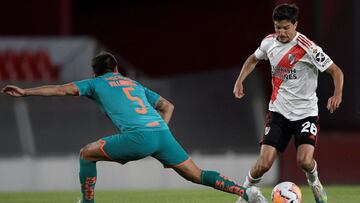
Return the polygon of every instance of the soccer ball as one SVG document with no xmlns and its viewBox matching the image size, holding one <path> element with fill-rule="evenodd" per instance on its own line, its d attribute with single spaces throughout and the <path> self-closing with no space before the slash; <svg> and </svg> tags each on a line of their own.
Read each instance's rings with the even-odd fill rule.
<svg viewBox="0 0 360 203">
<path fill-rule="evenodd" d="M 291 182 L 282 182 L 280 183 L 274 187 L 271 195 L 272 201 L 274 203 L 301 203 L 302 198 L 302 194 L 300 188 L 295 184 Z"/>
</svg>

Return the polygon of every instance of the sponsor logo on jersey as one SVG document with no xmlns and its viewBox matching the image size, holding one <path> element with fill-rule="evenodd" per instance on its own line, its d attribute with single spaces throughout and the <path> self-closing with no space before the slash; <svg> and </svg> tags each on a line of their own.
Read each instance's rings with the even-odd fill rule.
<svg viewBox="0 0 360 203">
<path fill-rule="evenodd" d="M 329 57 L 325 57 L 327 56 L 322 52 L 317 52 L 315 55 L 314 53 L 315 59 L 322 67 L 324 67 L 328 64 L 332 62 L 332 61 Z"/>
<path fill-rule="evenodd" d="M 325 61 L 325 56 L 322 52 L 318 52 L 317 54 L 316 52 L 315 58 L 317 62 L 322 63 Z"/>
<path fill-rule="evenodd" d="M 272 76 L 275 77 L 279 78 L 283 80 L 288 80 L 297 79 L 297 73 L 296 69 L 291 69 L 283 67 L 277 66 L 273 67 L 272 68 Z"/>
<path fill-rule="evenodd" d="M 322 65 L 322 67 L 326 67 L 325 66 L 332 61 L 331 60 L 330 58 L 327 58 Z"/>
</svg>

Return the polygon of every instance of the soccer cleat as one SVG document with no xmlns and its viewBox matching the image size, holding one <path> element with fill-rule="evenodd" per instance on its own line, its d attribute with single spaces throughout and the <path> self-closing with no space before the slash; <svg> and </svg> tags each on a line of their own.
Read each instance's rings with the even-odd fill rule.
<svg viewBox="0 0 360 203">
<path fill-rule="evenodd" d="M 82 203 L 81 199 L 77 199 L 79 200 L 75 203 Z"/>
<path fill-rule="evenodd" d="M 237 203 L 268 203 L 264 196 L 262 194 L 259 188 L 254 186 L 250 186 L 246 191 L 246 193 L 248 197 L 248 201 L 241 197 L 240 196 L 236 202 Z"/>
<path fill-rule="evenodd" d="M 308 183 L 311 188 L 312 191 L 315 199 L 316 203 L 327 203 L 327 195 L 319 179 L 317 177 L 316 182 L 315 180 L 312 184 L 308 179 Z"/>
</svg>

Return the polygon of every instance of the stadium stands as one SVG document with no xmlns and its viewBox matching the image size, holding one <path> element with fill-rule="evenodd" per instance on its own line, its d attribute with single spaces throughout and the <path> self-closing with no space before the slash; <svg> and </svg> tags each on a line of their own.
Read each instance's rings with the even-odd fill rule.
<svg viewBox="0 0 360 203">
<path fill-rule="evenodd" d="M 24 49 L 20 51 L 15 51 L 11 49 L 7 49 L 0 52 L 0 80 L 7 81 L 53 81 L 59 79 L 59 66 L 53 63 L 47 51 L 41 49 L 34 51 Z"/>
</svg>

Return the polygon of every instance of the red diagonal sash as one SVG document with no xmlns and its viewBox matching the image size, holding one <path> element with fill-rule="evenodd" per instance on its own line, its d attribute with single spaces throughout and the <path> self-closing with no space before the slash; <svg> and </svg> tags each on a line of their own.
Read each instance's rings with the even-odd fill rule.
<svg viewBox="0 0 360 203">
<path fill-rule="evenodd" d="M 297 44 L 298 45 L 294 45 L 283 57 L 280 61 L 277 66 L 283 68 L 287 68 L 291 70 L 294 66 L 306 53 L 306 52 L 302 47 Z M 271 101 L 273 102 L 275 101 L 278 94 L 279 89 L 284 79 L 274 76 L 272 77 L 273 89 L 271 97 Z M 295 58 L 291 60 L 289 59 L 290 57 L 289 56 L 290 54 L 294 56 Z"/>
</svg>

